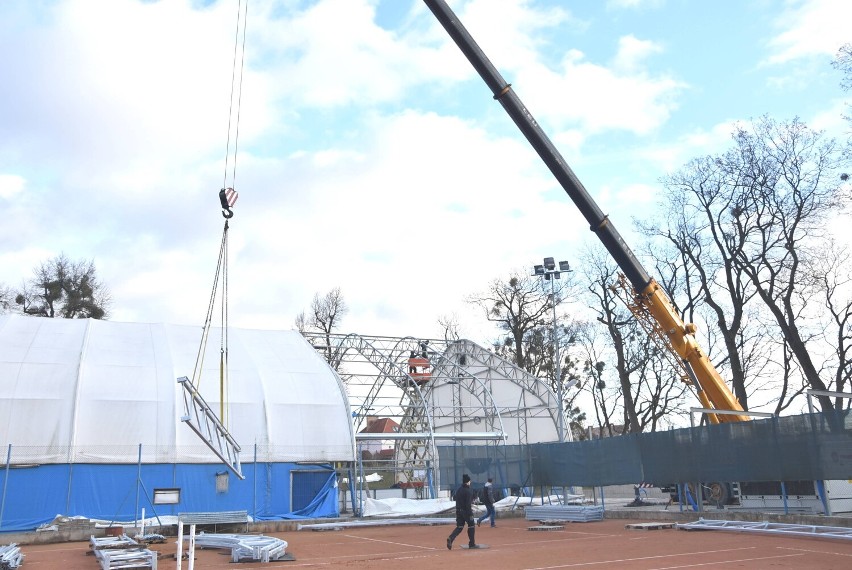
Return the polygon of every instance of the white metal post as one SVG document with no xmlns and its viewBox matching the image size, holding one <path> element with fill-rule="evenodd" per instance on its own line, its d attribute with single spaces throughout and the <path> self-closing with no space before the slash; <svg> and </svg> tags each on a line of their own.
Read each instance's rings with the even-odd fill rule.
<svg viewBox="0 0 852 570">
<path fill-rule="evenodd" d="M 196 529 L 196 524 L 190 524 L 189 543 L 187 551 L 188 557 L 188 570 L 194 570 L 194 557 L 195 551 Z"/>
<path fill-rule="evenodd" d="M 183 544 L 183 522 L 179 518 L 178 523 L 177 543 L 176 548 L 176 570 L 181 570 L 182 566 Z"/>
</svg>

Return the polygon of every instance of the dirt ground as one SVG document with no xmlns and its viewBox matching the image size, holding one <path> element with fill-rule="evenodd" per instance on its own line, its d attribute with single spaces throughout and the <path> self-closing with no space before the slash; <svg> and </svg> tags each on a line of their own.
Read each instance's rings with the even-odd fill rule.
<svg viewBox="0 0 852 570">
<path fill-rule="evenodd" d="M 642 521 L 609 520 L 566 524 L 563 530 L 529 531 L 536 523 L 519 518 L 499 519 L 496 529 L 484 526 L 476 530 L 476 542 L 490 545 L 488 549 L 470 551 L 460 547 L 467 542 L 466 532 L 457 538 L 452 551 L 446 549 L 446 540 L 452 525 L 399 525 L 362 527 L 323 532 L 307 530 L 272 534 L 288 542 L 287 552 L 296 560 L 267 563 L 240 563 L 239 568 L 401 569 L 408 570 L 433 569 L 443 567 L 498 570 L 606 569 L 651 570 L 698 569 L 785 569 L 831 570 L 852 568 L 852 540 L 845 540 L 715 531 L 687 531 L 674 529 L 630 530 L 624 526 Z M 22 570 L 99 569 L 97 561 L 89 552 L 88 542 L 43 545 L 25 545 L 21 547 L 25 557 Z M 226 550 L 198 550 L 195 559 L 195 569 L 235 569 Z M 158 564 L 159 570 L 176 568 L 175 537 L 165 543 L 150 546 L 161 554 Z"/>
</svg>

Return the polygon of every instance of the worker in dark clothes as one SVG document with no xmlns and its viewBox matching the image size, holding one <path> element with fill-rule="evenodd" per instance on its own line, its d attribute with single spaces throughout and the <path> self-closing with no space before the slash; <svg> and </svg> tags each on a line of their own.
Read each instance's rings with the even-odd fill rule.
<svg viewBox="0 0 852 570">
<path fill-rule="evenodd" d="M 473 509 L 474 493 L 470 486 L 471 480 L 469 474 L 463 474 L 463 483 L 455 493 L 456 511 L 456 527 L 447 539 L 447 548 L 452 550 L 452 545 L 454 540 L 462 531 L 466 523 L 469 540 L 469 549 L 477 548 L 475 541 L 475 521 L 473 515 Z"/>
<path fill-rule="evenodd" d="M 486 513 L 476 520 L 478 526 L 480 526 L 482 521 L 490 517 L 491 528 L 496 526 L 495 522 L 496 514 L 494 506 L 493 479 L 489 477 L 483 489 L 481 496 L 482 502 L 486 508 Z"/>
</svg>

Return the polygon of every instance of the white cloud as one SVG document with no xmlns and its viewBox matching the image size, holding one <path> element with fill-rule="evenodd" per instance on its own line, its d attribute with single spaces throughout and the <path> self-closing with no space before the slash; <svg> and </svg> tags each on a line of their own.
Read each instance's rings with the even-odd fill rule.
<svg viewBox="0 0 852 570">
<path fill-rule="evenodd" d="M 731 145 L 731 137 L 736 121 L 726 121 L 712 126 L 708 129 L 696 129 L 683 134 L 668 142 L 646 146 L 639 149 L 639 156 L 655 165 L 653 169 L 663 174 L 670 173 L 681 168 L 692 158 L 719 153 Z"/>
<path fill-rule="evenodd" d="M 833 0 L 788 0 L 775 22 L 775 26 L 780 29 L 779 34 L 770 40 L 769 46 L 773 51 L 767 62 L 774 64 L 782 64 L 801 58 L 816 55 L 826 55 L 834 57 L 841 46 L 850 41 L 848 26 L 852 13 L 852 4 Z"/>
<path fill-rule="evenodd" d="M 645 73 L 620 74 L 609 68 L 586 61 L 582 55 L 575 52 L 567 54 L 559 74 L 540 66 L 526 71 L 520 83 L 531 90 L 531 95 L 523 95 L 533 109 L 543 109 L 548 120 L 561 127 L 569 123 L 579 123 L 586 133 L 598 133 L 609 130 L 626 131 L 642 134 L 651 132 L 666 121 L 676 107 L 676 97 L 685 86 L 681 81 L 665 76 L 652 77 Z"/>
<path fill-rule="evenodd" d="M 615 68 L 623 72 L 634 72 L 646 58 L 653 54 L 663 52 L 662 48 L 656 42 L 645 40 L 641 40 L 632 35 L 619 37 L 618 51 L 613 62 Z"/>
<path fill-rule="evenodd" d="M 15 196 L 23 191 L 25 186 L 25 180 L 23 177 L 16 175 L 4 174 L 0 174 L 0 198 L 10 200 Z"/>
<path fill-rule="evenodd" d="M 664 4 L 664 0 L 607 0 L 606 4 L 608 9 L 632 9 L 653 8 L 657 8 Z"/>
<path fill-rule="evenodd" d="M 352 309 L 342 328 L 364 333 L 435 335 L 438 315 L 461 314 L 470 336 L 481 341 L 494 333 L 464 298 L 514 269 L 528 267 L 547 254 L 571 260 L 576 244 L 591 236 L 588 225 L 486 91 L 467 61 L 420 2 L 395 25 L 378 26 L 375 16 L 384 3 L 373 0 L 324 0 L 284 4 L 261 0 L 250 5 L 248 53 L 240 120 L 239 200 L 231 226 L 231 319 L 236 325 L 287 328 L 315 294 L 339 285 Z M 210 291 L 223 224 L 216 195 L 222 180 L 233 49 L 233 4 L 218 1 L 204 8 L 189 0 L 62 0 L 45 4 L 18 1 L 15 12 L 33 12 L 29 19 L 0 10 L 0 69 L 4 76 L 21 78 L 0 92 L 0 171 L 0 197 L 14 204 L 0 232 L 5 282 L 13 284 L 38 262 L 63 251 L 73 258 L 93 258 L 115 297 L 113 319 L 201 324 Z M 593 57 L 577 50 L 570 33 L 590 26 L 567 10 L 521 0 L 454 2 L 464 23 L 569 158 L 580 163 L 605 190 L 592 189 L 606 210 L 632 213 L 648 201 L 655 177 L 710 149 L 731 131 L 693 120 L 688 135 L 662 133 L 685 86 L 676 76 L 651 71 L 653 62 L 671 55 L 642 33 L 600 36 Z M 634 177 L 640 161 L 644 178 Z"/>
</svg>

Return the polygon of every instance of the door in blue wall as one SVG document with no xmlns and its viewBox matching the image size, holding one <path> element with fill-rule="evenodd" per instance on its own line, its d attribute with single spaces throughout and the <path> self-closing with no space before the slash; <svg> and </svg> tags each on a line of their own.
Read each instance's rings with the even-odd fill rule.
<svg viewBox="0 0 852 570">
<path fill-rule="evenodd" d="M 291 491 L 291 511 L 298 511 L 308 506 L 323 488 L 329 479 L 330 470 L 315 470 L 311 471 L 293 470 L 291 473 L 292 480 Z"/>
</svg>

